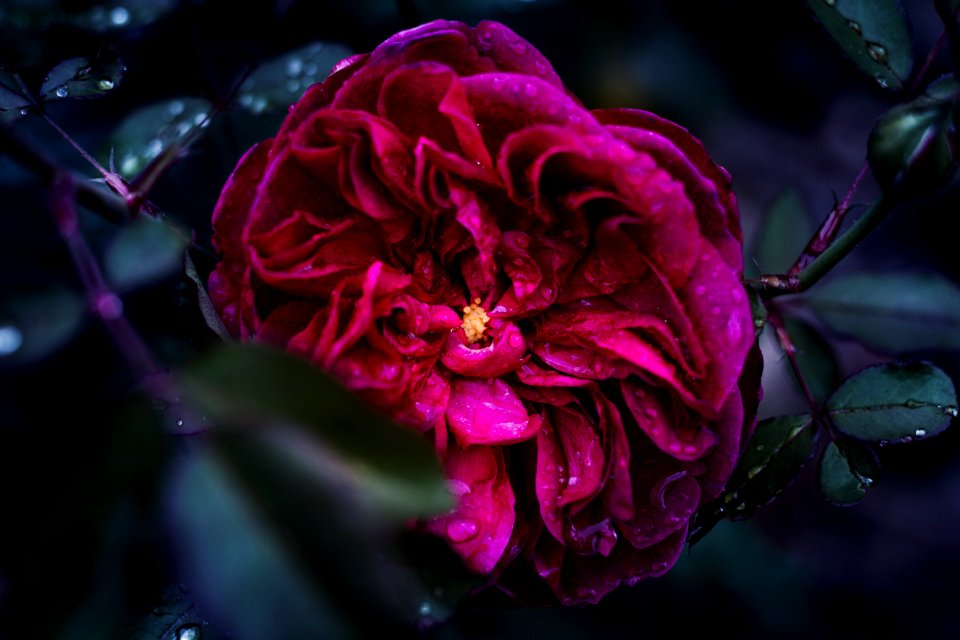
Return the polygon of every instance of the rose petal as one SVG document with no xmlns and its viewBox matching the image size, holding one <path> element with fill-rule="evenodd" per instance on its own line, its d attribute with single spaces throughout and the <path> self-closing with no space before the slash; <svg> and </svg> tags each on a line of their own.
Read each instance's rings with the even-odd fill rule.
<svg viewBox="0 0 960 640">
<path fill-rule="evenodd" d="M 463 488 L 458 492 L 458 508 L 452 513 L 430 521 L 427 526 L 428 531 L 446 538 L 468 567 L 480 573 L 488 573 L 492 571 L 503 555 L 511 536 L 515 521 L 514 504 L 514 495 L 500 448 L 480 446 L 465 447 L 450 447 L 443 467 L 448 481 Z"/>
<path fill-rule="evenodd" d="M 487 334 L 492 338 L 487 346 L 467 345 L 461 332 L 451 332 L 447 339 L 446 346 L 441 357 L 441 362 L 453 372 L 465 376 L 494 378 L 518 369 L 522 366 L 526 352 L 526 343 L 520 330 L 513 323 L 491 323 Z"/>
<path fill-rule="evenodd" d="M 450 430 L 462 445 L 481 444 L 509 444 L 529 439 L 536 434 L 538 426 L 537 421 L 531 420 L 521 400 L 507 382 L 497 378 L 478 380 L 460 378 L 453 381 L 446 415 Z"/>
</svg>

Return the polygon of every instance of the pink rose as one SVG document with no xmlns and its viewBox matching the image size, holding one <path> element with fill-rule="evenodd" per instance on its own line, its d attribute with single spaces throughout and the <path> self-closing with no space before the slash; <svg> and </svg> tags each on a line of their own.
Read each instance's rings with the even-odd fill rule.
<svg viewBox="0 0 960 640">
<path fill-rule="evenodd" d="M 394 35 L 371 53 L 346 59 L 295 104 L 276 137 L 249 150 L 226 185 L 214 213 L 215 245 L 224 258 L 209 280 L 212 299 L 235 337 L 269 342 L 305 356 L 373 405 L 433 441 L 459 507 L 424 527 L 445 538 L 471 569 L 497 578 L 507 566 L 532 567 L 564 603 L 597 600 L 618 585 L 665 573 L 679 556 L 693 512 L 721 492 L 752 424 L 759 386 L 755 368 L 744 366 L 755 340 L 743 285 L 739 216 L 727 175 L 683 128 L 637 109 L 586 110 L 564 87 L 544 56 L 502 24 L 437 21 Z"/>
</svg>

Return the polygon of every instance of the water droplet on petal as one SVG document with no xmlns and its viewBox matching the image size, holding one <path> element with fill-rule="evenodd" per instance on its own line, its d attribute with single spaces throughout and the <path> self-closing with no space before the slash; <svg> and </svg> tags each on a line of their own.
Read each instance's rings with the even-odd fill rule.
<svg viewBox="0 0 960 640">
<path fill-rule="evenodd" d="M 476 536 L 479 531 L 479 526 L 476 521 L 469 519 L 456 519 L 447 524 L 447 535 L 453 542 L 458 543 L 466 542 Z"/>
<path fill-rule="evenodd" d="M 509 345 L 513 347 L 519 347 L 523 344 L 523 339 L 521 335 L 516 333 L 511 333 L 508 339 Z"/>
</svg>

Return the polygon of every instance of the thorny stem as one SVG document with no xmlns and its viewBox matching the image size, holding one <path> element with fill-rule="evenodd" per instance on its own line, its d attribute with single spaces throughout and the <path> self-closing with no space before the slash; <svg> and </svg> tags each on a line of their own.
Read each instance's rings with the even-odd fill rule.
<svg viewBox="0 0 960 640">
<path fill-rule="evenodd" d="M 771 298 L 786 294 L 799 293 L 807 290 L 821 279 L 856 247 L 869 233 L 873 231 L 892 210 L 897 203 L 896 198 L 882 194 L 847 230 L 835 240 L 818 256 L 814 259 L 799 274 L 765 275 L 751 281 L 765 298 Z"/>
<path fill-rule="evenodd" d="M 45 183 L 50 183 L 58 176 L 68 172 L 43 153 L 33 147 L 17 134 L 5 127 L 0 127 L 0 151 L 8 154 L 22 166 L 33 172 Z M 114 193 L 83 180 L 74 180 L 74 187 L 78 203 L 110 222 L 118 223 L 130 218 L 130 212 L 125 202 Z"/>
<path fill-rule="evenodd" d="M 103 324 L 132 370 L 143 380 L 156 376 L 162 371 L 142 339 L 129 322 L 124 314 L 121 300 L 109 287 L 96 260 L 79 229 L 77 213 L 74 201 L 75 187 L 74 177 L 66 173 L 59 173 L 53 179 L 51 185 L 50 204 L 58 231 L 68 249 L 84 287 L 91 309 Z"/>
<path fill-rule="evenodd" d="M 769 304 L 768 309 L 768 315 L 767 320 L 774 329 L 779 345 L 789 361 L 794 376 L 814 416 L 819 414 L 819 406 L 807 382 L 800 366 L 796 348 L 791 338 L 779 311 L 774 304 Z"/>
<path fill-rule="evenodd" d="M 869 164 L 865 161 L 842 200 L 835 206 L 806 246 L 804 250 L 790 269 L 788 275 L 796 275 L 800 273 L 828 248 L 835 239 L 845 217 L 850 208 L 852 198 L 869 169 Z"/>
</svg>

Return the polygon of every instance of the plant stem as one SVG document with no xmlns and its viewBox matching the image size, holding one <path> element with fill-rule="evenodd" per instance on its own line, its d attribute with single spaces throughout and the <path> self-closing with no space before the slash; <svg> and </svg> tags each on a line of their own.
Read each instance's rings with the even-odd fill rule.
<svg viewBox="0 0 960 640">
<path fill-rule="evenodd" d="M 844 258 L 872 231 L 882 222 L 898 202 L 894 197 L 881 194 L 852 225 L 799 273 L 795 275 L 765 275 L 753 281 L 764 297 L 769 298 L 787 294 L 804 292 L 815 284 Z"/>
<path fill-rule="evenodd" d="M 807 382 L 800 366 L 796 348 L 787 330 L 779 310 L 773 303 L 767 305 L 768 315 L 767 320 L 774 329 L 779 345 L 789 361 L 792 371 L 801 391 L 811 410 L 812 415 L 816 417 L 819 413 L 819 406 Z"/>
<path fill-rule="evenodd" d="M 802 253 L 788 272 L 789 275 L 797 275 L 808 266 L 829 247 L 834 240 L 850 207 L 852 198 L 869 169 L 869 164 L 865 162 L 843 198 L 833 209 L 810 240 Z"/>
<path fill-rule="evenodd" d="M 69 173 L 59 173 L 52 179 L 51 186 L 50 203 L 60 236 L 66 244 L 84 287 L 92 311 L 104 325 L 131 368 L 140 379 L 149 379 L 162 371 L 145 344 L 124 315 L 121 300 L 110 288 L 96 260 L 80 231 L 74 200 L 75 186 L 74 178 Z"/>
<path fill-rule="evenodd" d="M 45 183 L 52 183 L 56 177 L 68 172 L 62 167 L 39 150 L 33 147 L 21 137 L 5 127 L 0 127 L 0 151 L 8 154 L 22 166 L 33 172 Z M 109 222 L 118 223 L 130 218 L 131 213 L 125 202 L 113 192 L 99 187 L 85 180 L 74 180 L 74 187 L 78 202 Z"/>
</svg>

